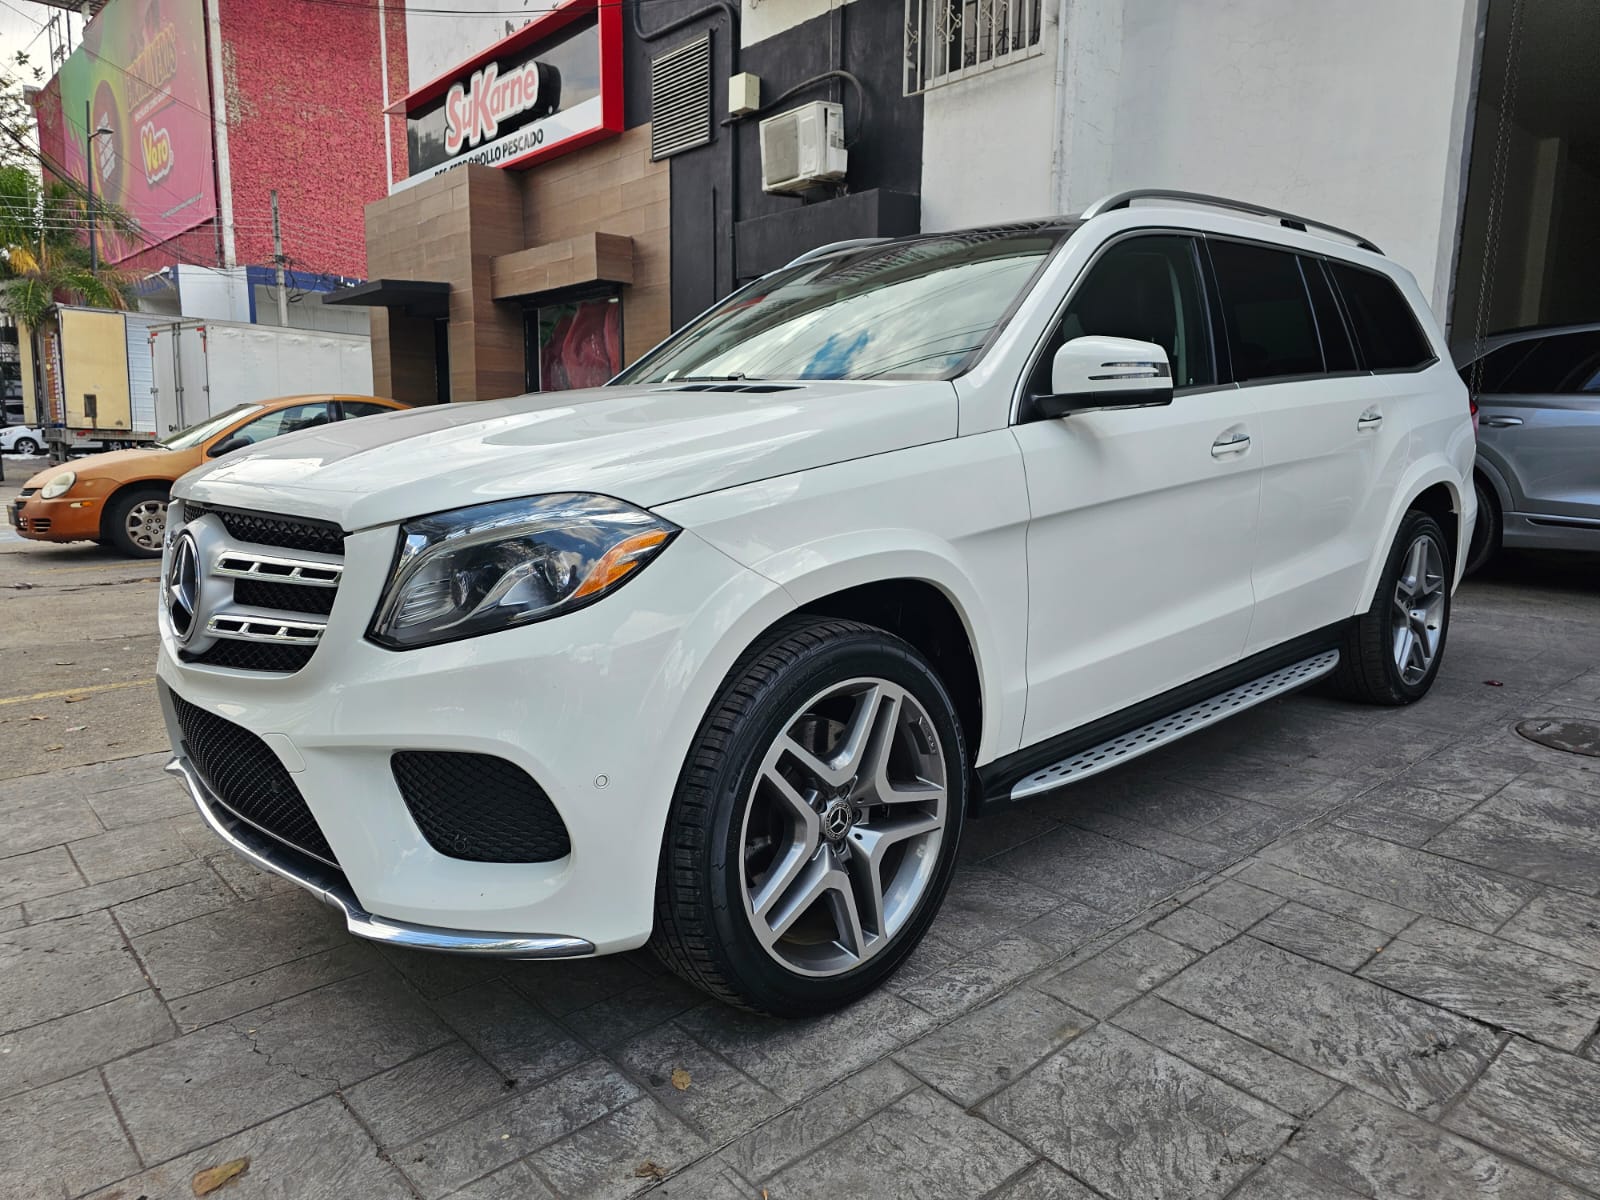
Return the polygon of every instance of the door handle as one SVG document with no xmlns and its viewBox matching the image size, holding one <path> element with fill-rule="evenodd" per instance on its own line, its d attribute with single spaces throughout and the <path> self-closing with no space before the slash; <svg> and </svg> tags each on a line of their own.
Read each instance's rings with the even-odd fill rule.
<svg viewBox="0 0 1600 1200">
<path fill-rule="evenodd" d="M 1519 426 L 1524 423 L 1522 418 L 1511 416 L 1492 416 L 1483 419 L 1482 423 L 1491 427 L 1504 427 Z"/>
<path fill-rule="evenodd" d="M 1362 431 L 1378 429 L 1383 421 L 1383 414 L 1375 408 L 1371 408 L 1362 413 L 1357 422 L 1357 428 Z"/>
<path fill-rule="evenodd" d="M 1219 458 L 1229 454 L 1242 453 L 1247 450 L 1251 442 L 1250 436 L 1243 432 L 1234 432 L 1221 435 L 1213 443 L 1211 449 L 1212 456 Z"/>
</svg>

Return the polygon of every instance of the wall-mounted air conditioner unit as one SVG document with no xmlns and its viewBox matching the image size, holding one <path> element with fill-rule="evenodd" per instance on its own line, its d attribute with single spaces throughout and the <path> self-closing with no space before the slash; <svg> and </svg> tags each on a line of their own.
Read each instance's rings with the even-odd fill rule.
<svg viewBox="0 0 1600 1200">
<path fill-rule="evenodd" d="M 799 106 L 762 121 L 759 125 L 763 190 L 769 193 L 798 193 L 845 178 L 848 154 L 844 146 L 842 105 L 833 102 L 817 101 Z"/>
</svg>

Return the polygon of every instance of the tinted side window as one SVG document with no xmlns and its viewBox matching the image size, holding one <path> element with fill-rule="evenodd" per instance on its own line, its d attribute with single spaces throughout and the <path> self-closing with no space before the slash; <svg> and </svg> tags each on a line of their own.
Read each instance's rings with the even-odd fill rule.
<svg viewBox="0 0 1600 1200">
<path fill-rule="evenodd" d="M 395 411 L 386 406 L 364 401 L 351 401 L 347 400 L 341 402 L 343 416 L 348 419 L 380 414 Z"/>
<path fill-rule="evenodd" d="M 1483 394 L 1493 394 L 1502 393 L 1508 380 L 1522 362 L 1538 344 L 1539 339 L 1530 339 L 1501 346 L 1462 368 L 1460 373 L 1464 383 Z"/>
<path fill-rule="evenodd" d="M 1291 252 L 1236 242 L 1213 240 L 1209 241 L 1220 300 L 1227 325 L 1235 378 L 1239 382 L 1324 372 L 1324 362 L 1308 293 L 1296 255 Z"/>
<path fill-rule="evenodd" d="M 1505 394 L 1568 394 L 1596 390 L 1595 377 L 1600 370 L 1600 330 L 1545 337 L 1531 348 L 1491 388 L 1486 374 L 1484 391 Z"/>
<path fill-rule="evenodd" d="M 1056 350 L 1069 339 L 1091 335 L 1125 337 L 1161 345 L 1168 354 L 1175 389 L 1217 383 L 1208 318 L 1200 283 L 1194 239 L 1173 235 L 1153 235 L 1132 238 L 1113 244 L 1091 266 L 1073 294 L 1029 387 L 1036 394 L 1048 393 L 1051 362 Z"/>
<path fill-rule="evenodd" d="M 1371 370 L 1413 369 L 1432 363 L 1435 358 L 1410 305 L 1394 282 L 1382 274 L 1344 263 L 1329 261 L 1328 268 L 1341 294 L 1352 323 L 1365 368 Z"/>
<path fill-rule="evenodd" d="M 1300 263 L 1310 293 L 1327 370 L 1331 373 L 1357 370 L 1358 363 L 1355 351 L 1348 329 L 1321 261 L 1301 256 Z"/>
</svg>

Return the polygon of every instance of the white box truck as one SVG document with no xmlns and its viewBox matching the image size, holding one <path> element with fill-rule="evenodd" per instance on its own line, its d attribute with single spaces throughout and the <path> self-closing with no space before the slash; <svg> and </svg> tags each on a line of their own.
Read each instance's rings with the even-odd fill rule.
<svg viewBox="0 0 1600 1200">
<path fill-rule="evenodd" d="M 368 394 L 372 386 L 370 337 L 289 328 L 61 306 L 41 325 L 36 342 L 25 335 L 21 340 L 25 409 L 37 415 L 54 457 L 99 450 L 147 445 L 240 403 L 317 392 Z"/>
<path fill-rule="evenodd" d="M 236 405 L 304 393 L 370 394 L 372 387 L 370 337 L 220 321 L 191 319 L 154 325 L 149 332 L 150 392 L 146 415 L 157 438 L 163 438 Z"/>
</svg>

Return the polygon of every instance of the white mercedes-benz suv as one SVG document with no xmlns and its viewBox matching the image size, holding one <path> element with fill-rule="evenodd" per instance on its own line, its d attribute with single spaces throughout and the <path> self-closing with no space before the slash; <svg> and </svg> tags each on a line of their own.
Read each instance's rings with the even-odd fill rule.
<svg viewBox="0 0 1600 1200">
<path fill-rule="evenodd" d="M 651 945 L 673 969 L 726 1001 L 777 1014 L 814 1013 L 859 997 L 906 959 L 941 905 L 966 821 L 1081 779 L 1319 677 L 1351 699 L 1402 705 L 1424 696 L 1440 667 L 1458 568 L 1474 522 L 1474 424 L 1440 331 L 1413 279 L 1364 240 L 1306 219 L 1212 198 L 1144 191 L 1107 198 L 1079 217 L 821 248 L 734 293 L 600 389 L 413 410 L 284 436 L 185 476 L 176 487 L 163 568 L 159 689 L 180 775 L 208 824 L 238 852 L 341 908 L 352 933 L 400 945 L 525 959 L 587 956 Z"/>
</svg>

